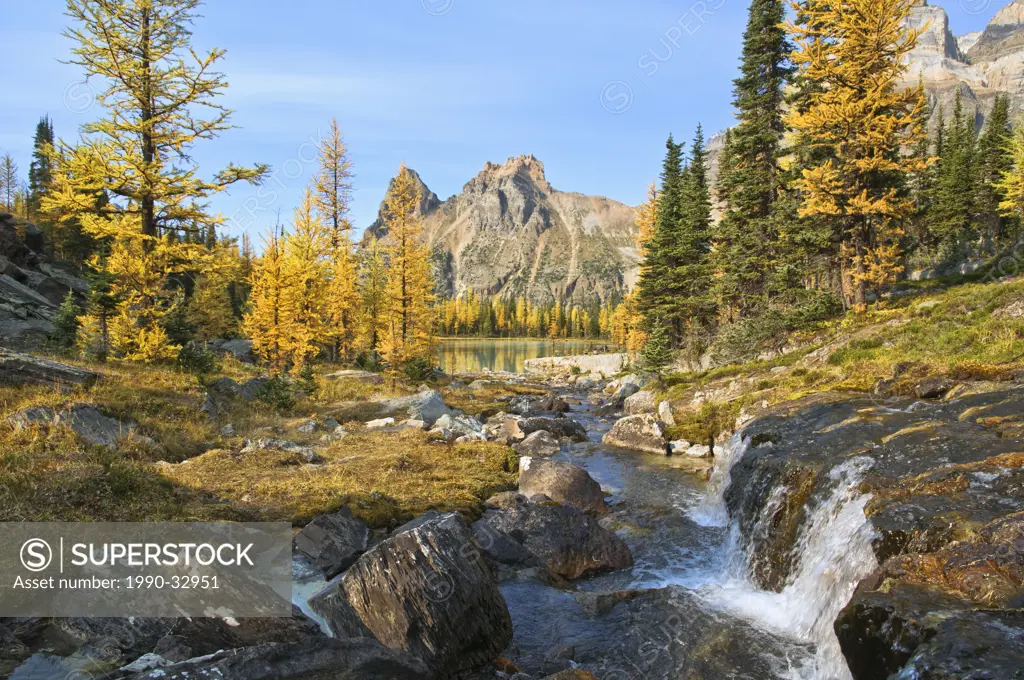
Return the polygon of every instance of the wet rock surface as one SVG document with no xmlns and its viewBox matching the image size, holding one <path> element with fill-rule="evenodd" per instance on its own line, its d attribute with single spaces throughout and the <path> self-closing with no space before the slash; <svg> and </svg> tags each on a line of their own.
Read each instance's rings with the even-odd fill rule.
<svg viewBox="0 0 1024 680">
<path fill-rule="evenodd" d="M 614 534 L 601 527 L 595 519 L 573 508 L 554 502 L 532 503 L 521 497 L 515 497 L 505 510 L 486 512 L 484 520 L 494 528 L 510 536 L 539 558 L 551 572 L 567 580 L 571 580 L 599 572 L 630 567 L 633 561 L 629 548 Z"/>
<path fill-rule="evenodd" d="M 548 653 L 530 653 L 523 668 L 534 677 L 541 677 L 568 667 L 571 663 L 599 678 L 682 678 L 704 680 L 731 678 L 761 679 L 776 677 L 788 666 L 788 658 L 807 651 L 805 647 L 758 630 L 740 619 L 710 609 L 692 591 L 676 586 L 656 590 L 569 594 L 548 603 L 560 610 L 551 614 L 559 634 L 556 647 L 543 630 L 519 632 L 521 650 L 529 652 L 548 648 Z"/>
<path fill-rule="evenodd" d="M 522 432 L 527 435 L 543 430 L 556 437 L 569 439 L 578 442 L 585 442 L 588 438 L 586 429 L 576 420 L 569 418 L 530 417 L 520 421 L 519 426 Z"/>
<path fill-rule="evenodd" d="M 840 483 L 835 472 L 844 463 L 860 470 L 858 491 L 870 498 L 863 509 L 873 536 L 871 545 L 880 568 L 862 583 L 835 623 L 836 632 L 855 679 L 884 677 L 971 678 L 1016 677 L 1024 651 L 1019 609 L 1024 599 L 1024 456 L 1019 427 L 1024 417 L 1024 391 L 1011 386 L 1001 386 L 945 401 L 875 400 L 828 394 L 785 406 L 744 430 L 750 447 L 731 470 L 732 483 L 724 497 L 750 550 L 753 578 L 766 589 L 781 591 L 793 576 L 801 534 L 809 514 Z M 952 388 L 942 384 L 942 390 L 927 390 L 931 394 L 943 394 Z"/>
</svg>

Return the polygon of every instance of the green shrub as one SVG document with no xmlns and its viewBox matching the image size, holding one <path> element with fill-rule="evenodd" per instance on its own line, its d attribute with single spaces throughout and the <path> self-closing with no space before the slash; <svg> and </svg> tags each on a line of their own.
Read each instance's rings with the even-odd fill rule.
<svg viewBox="0 0 1024 680">
<path fill-rule="evenodd" d="M 431 361 L 428 359 L 420 357 L 409 360 L 402 367 L 402 372 L 409 381 L 418 382 L 428 381 L 434 378 L 434 367 Z"/>
<path fill-rule="evenodd" d="M 78 318 L 82 312 L 75 300 L 73 293 L 70 290 L 59 308 L 53 322 L 54 330 L 49 336 L 49 340 L 56 349 L 67 350 L 75 346 L 80 325 Z"/>
<path fill-rule="evenodd" d="M 212 373 L 218 370 L 219 366 L 218 356 L 204 345 L 193 341 L 184 344 L 179 352 L 177 361 L 180 367 L 187 372 L 198 375 L 204 375 Z"/>
<path fill-rule="evenodd" d="M 257 400 L 274 408 L 280 411 L 287 411 L 293 408 L 295 404 L 295 398 L 293 385 L 289 380 L 279 375 L 275 375 L 259 388 L 256 395 Z"/>
</svg>

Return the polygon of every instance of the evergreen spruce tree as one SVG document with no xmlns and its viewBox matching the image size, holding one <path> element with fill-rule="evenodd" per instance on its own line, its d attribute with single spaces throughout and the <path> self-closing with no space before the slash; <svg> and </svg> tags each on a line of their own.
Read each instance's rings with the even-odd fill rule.
<svg viewBox="0 0 1024 680">
<path fill-rule="evenodd" d="M 54 330 L 48 337 L 55 347 L 62 350 L 72 349 L 76 344 L 78 333 L 81 326 L 80 316 L 82 311 L 75 300 L 74 293 L 69 291 L 62 304 L 58 309 L 53 322 Z"/>
<path fill-rule="evenodd" d="M 29 171 L 29 218 L 38 220 L 41 206 L 42 197 L 49 187 L 52 181 L 52 151 L 55 140 L 52 120 L 47 115 L 38 122 L 33 142 L 33 153 Z"/>
<path fill-rule="evenodd" d="M 650 334 L 640 354 L 640 366 L 645 370 L 660 374 L 666 368 L 672 364 L 675 354 L 673 350 L 671 341 L 666 330 L 667 325 L 663 323 L 654 323 Z"/>
<path fill-rule="evenodd" d="M 1012 135 L 1009 110 L 1009 95 L 1000 93 L 996 98 L 978 143 L 976 179 L 977 187 L 974 198 L 979 228 L 988 244 L 994 248 L 1006 237 L 1009 231 L 1006 217 L 1001 214 L 999 206 L 1006 198 L 999 185 L 1004 175 L 1012 168 L 1012 160 L 1009 152 Z"/>
<path fill-rule="evenodd" d="M 954 111 L 944 131 L 941 159 L 935 183 L 929 223 L 932 234 L 940 245 L 940 254 L 948 261 L 954 261 L 966 255 L 970 242 L 974 240 L 975 191 L 977 184 L 975 157 L 976 149 L 976 138 L 974 118 L 965 114 L 963 103 L 962 90 L 957 88 Z"/>
<path fill-rule="evenodd" d="M 99 361 L 105 361 L 110 353 L 110 322 L 121 303 L 119 289 L 115 284 L 115 276 L 111 274 L 101 259 L 97 259 L 87 268 L 86 279 L 90 285 L 89 292 L 86 299 L 85 314 L 79 318 L 80 324 L 78 339 L 78 345 L 84 354 Z"/>
<path fill-rule="evenodd" d="M 676 143 L 670 134 L 666 145 L 667 149 L 661 176 L 661 187 L 658 199 L 657 219 L 650 241 L 644 245 L 645 257 L 641 265 L 641 271 L 636 293 L 638 310 L 644 315 L 647 325 L 652 329 L 657 324 L 665 324 L 667 334 L 673 344 L 681 340 L 684 319 L 677 313 L 676 302 L 683 297 L 683 291 L 673 287 L 672 273 L 678 264 L 675 258 L 683 217 L 682 193 L 683 189 L 683 145 Z"/>
<path fill-rule="evenodd" d="M 783 28 L 784 4 L 781 0 L 752 0 L 744 39 L 740 76 L 734 82 L 734 100 L 738 122 L 729 134 L 724 165 L 720 174 L 717 197 L 726 204 L 724 214 L 715 231 L 717 282 L 717 292 L 727 316 L 733 318 L 753 315 L 767 306 L 771 293 L 773 272 L 777 266 L 779 196 L 782 189 L 782 172 L 779 165 L 782 139 L 785 132 L 783 118 L 784 88 L 792 72 L 787 60 L 791 49 Z"/>
<path fill-rule="evenodd" d="M 685 330 L 678 346 L 685 346 L 693 354 L 699 354 L 710 341 L 710 334 L 716 315 L 716 305 L 712 289 L 714 282 L 710 259 L 711 202 L 706 173 L 707 165 L 702 128 L 698 125 L 691 149 L 689 163 L 684 174 L 680 195 L 682 213 L 676 242 L 673 246 L 673 268 L 667 273 L 670 288 L 681 293 L 670 309 L 682 319 Z"/>
</svg>

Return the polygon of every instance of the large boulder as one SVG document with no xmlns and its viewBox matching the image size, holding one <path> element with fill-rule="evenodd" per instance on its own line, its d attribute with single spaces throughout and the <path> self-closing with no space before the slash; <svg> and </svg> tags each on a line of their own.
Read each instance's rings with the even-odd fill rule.
<svg viewBox="0 0 1024 680">
<path fill-rule="evenodd" d="M 45 247 L 45 239 L 44 232 L 34 224 L 27 222 L 24 226 L 24 242 L 27 247 L 38 254 L 43 254 Z"/>
<path fill-rule="evenodd" d="M 594 518 L 574 508 L 553 503 L 533 504 L 518 498 L 507 510 L 487 512 L 485 519 L 490 525 L 514 538 L 540 559 L 551 572 L 569 580 L 608 570 L 623 569 L 632 566 L 633 560 L 629 548 L 617 536 L 601 527 Z"/>
<path fill-rule="evenodd" d="M 35 266 L 38 262 L 38 257 L 24 242 L 19 235 L 16 228 L 16 223 L 11 213 L 0 213 L 0 255 L 20 267 Z"/>
<path fill-rule="evenodd" d="M 381 374 L 355 369 L 348 369 L 325 375 L 324 378 L 328 380 L 353 380 L 375 385 L 379 385 L 384 383 L 384 378 Z"/>
<path fill-rule="evenodd" d="M 628 416 L 617 421 L 610 431 L 604 436 L 603 441 L 606 445 L 632 450 L 655 454 L 666 454 L 666 444 L 664 424 L 653 414 Z"/>
<path fill-rule="evenodd" d="M 566 504 L 585 512 L 605 512 L 607 508 L 601 486 L 583 469 L 569 463 L 526 457 L 520 459 L 519 491 L 529 498 L 542 493 L 557 502 Z"/>
<path fill-rule="evenodd" d="M 384 678 L 391 680 L 427 680 L 433 676 L 421 661 L 404 652 L 388 649 L 371 639 L 341 639 L 320 638 L 289 644 L 270 644 L 219 652 L 180 663 L 163 665 L 158 655 L 150 661 L 151 669 L 143 672 L 122 671 L 105 676 L 106 680 L 376 680 Z M 67 677 L 79 677 L 77 671 Z"/>
<path fill-rule="evenodd" d="M 67 426 L 79 437 L 90 444 L 101 446 L 110 449 L 115 449 L 122 438 L 134 437 L 145 443 L 152 443 L 146 438 L 138 435 L 136 424 L 130 421 L 124 422 L 105 415 L 93 406 L 86 404 L 74 404 L 63 410 L 55 410 L 48 407 L 34 407 L 16 413 L 9 417 L 8 421 L 16 430 L 34 426 L 44 427 L 57 426 Z"/>
<path fill-rule="evenodd" d="M 403 415 L 409 419 L 424 421 L 431 428 L 437 420 L 443 416 L 452 414 L 439 392 L 435 390 L 426 390 L 417 394 L 401 397 L 376 400 L 380 407 L 380 415 L 385 416 Z"/>
<path fill-rule="evenodd" d="M 519 426 L 522 432 L 528 435 L 538 431 L 545 431 L 559 438 L 566 438 L 578 442 L 588 441 L 587 431 L 581 423 L 569 418 L 554 418 L 534 417 L 524 419 L 519 422 Z"/>
<path fill-rule="evenodd" d="M 331 579 L 352 565 L 368 547 L 370 533 L 367 525 L 354 516 L 348 508 L 343 508 L 340 512 L 330 515 L 320 516 L 304 528 L 294 539 L 295 552 L 307 558 L 312 566 L 321 572 L 325 579 Z"/>
<path fill-rule="evenodd" d="M 211 347 L 223 355 L 231 357 L 243 363 L 249 364 L 253 364 L 257 363 L 257 358 L 253 350 L 253 341 L 245 339 L 234 339 L 230 340 L 219 340 L 209 343 Z"/>
<path fill-rule="evenodd" d="M 17 385 L 28 384 L 38 384 L 57 388 L 90 387 L 99 379 L 98 374 L 84 369 L 45 359 L 0 348 L 0 382 Z"/>
<path fill-rule="evenodd" d="M 638 415 L 654 413 L 658 408 L 656 396 L 653 392 L 642 390 L 630 396 L 624 400 L 623 405 L 624 412 L 628 415 Z"/>
<path fill-rule="evenodd" d="M 455 438 L 465 438 L 464 441 L 486 441 L 488 437 L 485 432 L 483 424 L 471 416 L 445 414 L 440 417 L 433 423 L 433 427 L 448 430 Z"/>
<path fill-rule="evenodd" d="M 530 434 L 522 441 L 513 445 L 513 449 L 521 456 L 536 457 L 551 457 L 561 452 L 561 445 L 558 439 L 550 433 L 544 430 L 540 430 Z"/>
<path fill-rule="evenodd" d="M 378 544 L 310 600 L 311 607 L 338 637 L 374 637 L 387 647 L 403 650 L 423 660 L 437 678 L 453 677 L 489 663 L 501 653 L 512 640 L 512 623 L 504 600 L 485 561 L 474 544 L 470 529 L 457 514 L 434 516 L 412 528 L 400 531 Z"/>
<path fill-rule="evenodd" d="M 625 403 L 628 399 L 641 391 L 641 387 L 631 382 L 623 384 L 615 390 L 611 399 L 611 404 L 619 408 L 624 407 Z"/>
</svg>

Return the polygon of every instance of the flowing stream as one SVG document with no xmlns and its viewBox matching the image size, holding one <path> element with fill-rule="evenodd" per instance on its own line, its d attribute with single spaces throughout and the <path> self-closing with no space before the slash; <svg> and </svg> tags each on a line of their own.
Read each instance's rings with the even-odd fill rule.
<svg viewBox="0 0 1024 680">
<path fill-rule="evenodd" d="M 599 442 L 612 423 L 595 417 L 590 406 L 581 405 L 572 414 L 589 429 L 591 442 L 564 448 L 559 458 L 585 468 L 610 494 L 614 529 L 629 545 L 636 559 L 633 569 L 601 575 L 575 584 L 581 590 L 608 591 L 679 586 L 695 593 L 702 605 L 717 614 L 745 622 L 768 635 L 794 642 L 776 677 L 791 680 L 849 680 L 850 676 L 833 631 L 833 621 L 852 595 L 857 583 L 877 567 L 871 548 L 872 532 L 863 512 L 869 498 L 856 492 L 859 479 L 872 462 L 867 458 L 849 460 L 831 472 L 829 489 L 818 500 L 812 498 L 796 549 L 797 559 L 782 592 L 770 592 L 755 585 L 750 575 L 755 559 L 742 542 L 735 518 L 730 518 L 723 495 L 732 482 L 732 468 L 747 451 L 749 444 L 737 435 L 716 458 L 710 482 L 699 481 L 684 460 L 609 449 Z M 575 609 L 572 596 L 537 584 L 509 583 L 501 585 L 514 620 L 515 634 L 512 652 L 525 660 L 548 658 L 561 642 L 578 644 L 587 638 L 617 635 Z M 754 531 L 771 531 L 764 520 L 787 497 L 785 487 L 773 489 Z M 651 676 L 639 671 L 613 674 L 617 677 L 644 678 Z M 750 668 L 736 667 L 734 677 L 752 677 Z"/>
</svg>

